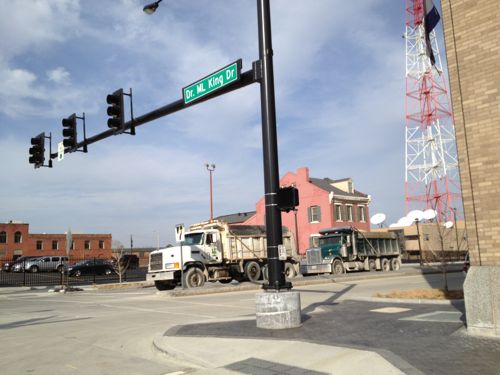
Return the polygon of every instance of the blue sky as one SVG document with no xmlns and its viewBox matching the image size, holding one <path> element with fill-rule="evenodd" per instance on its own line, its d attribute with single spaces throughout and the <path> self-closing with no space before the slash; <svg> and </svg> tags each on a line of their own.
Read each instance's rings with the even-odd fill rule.
<svg viewBox="0 0 500 375">
<path fill-rule="evenodd" d="M 164 0 L 154 15 L 148 16 L 141 11 L 148 0 L 103 1 L 99 0 L 0 0 L 0 166 L 0 221 L 18 220 L 29 223 L 32 233 L 62 233 L 69 227 L 76 233 L 112 233 L 114 238 L 128 245 L 132 233 L 135 246 L 154 245 L 158 234 L 161 244 L 174 242 L 174 224 L 198 222 L 209 218 L 209 176 L 204 163 L 216 163 L 214 175 L 214 216 L 253 210 L 264 191 L 259 88 L 256 84 L 139 127 L 136 136 L 120 135 L 90 145 L 88 154 L 72 153 L 61 162 L 54 160 L 54 168 L 33 169 L 28 160 L 29 139 L 43 131 L 52 133 L 54 151 L 62 137 L 61 119 L 73 113 L 87 115 L 87 137 L 107 130 L 106 95 L 121 87 L 134 91 L 134 112 L 137 116 L 181 98 L 183 87 L 239 58 L 243 58 L 243 71 L 249 70 L 258 56 L 256 0 Z M 385 212 L 389 224 L 404 216 L 404 141 L 405 89 L 404 0 L 360 0 L 348 2 L 337 0 L 271 0 L 271 9 L 274 55 L 280 175 L 307 165 L 312 177 L 353 178 L 356 189 L 372 196 L 371 213 Z"/>
</svg>

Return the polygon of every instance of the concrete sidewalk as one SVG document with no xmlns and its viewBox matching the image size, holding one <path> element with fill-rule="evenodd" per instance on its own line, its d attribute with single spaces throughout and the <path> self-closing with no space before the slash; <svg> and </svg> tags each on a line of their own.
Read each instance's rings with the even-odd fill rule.
<svg viewBox="0 0 500 375">
<path fill-rule="evenodd" d="M 402 371 L 377 353 L 370 351 L 296 341 L 282 340 L 243 339 L 204 337 L 181 337 L 160 335 L 154 339 L 154 347 L 171 357 L 199 368 L 194 374 L 333 374 L 385 374 L 421 374 L 408 365 L 399 360 L 401 366 L 407 371 Z"/>
</svg>

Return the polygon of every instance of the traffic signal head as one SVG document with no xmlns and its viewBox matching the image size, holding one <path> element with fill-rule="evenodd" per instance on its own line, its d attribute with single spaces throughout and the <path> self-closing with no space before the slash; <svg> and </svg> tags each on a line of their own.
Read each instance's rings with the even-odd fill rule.
<svg viewBox="0 0 500 375">
<path fill-rule="evenodd" d="M 113 129 L 116 131 L 124 129 L 124 106 L 123 89 L 119 89 L 112 94 L 107 95 L 106 101 L 109 105 L 107 109 L 107 113 L 110 117 L 107 123 L 109 128 Z"/>
<path fill-rule="evenodd" d="M 45 144 L 45 133 L 42 133 L 37 136 L 31 139 L 31 143 L 32 147 L 30 147 L 29 152 L 30 156 L 29 157 L 29 163 L 34 164 L 35 168 L 43 166 L 45 159 L 44 153 L 45 151 L 44 142 Z"/>
<path fill-rule="evenodd" d="M 63 132 L 63 145 L 72 149 L 76 148 L 77 144 L 77 123 L 76 114 L 72 114 L 71 116 L 62 120 Z"/>
</svg>

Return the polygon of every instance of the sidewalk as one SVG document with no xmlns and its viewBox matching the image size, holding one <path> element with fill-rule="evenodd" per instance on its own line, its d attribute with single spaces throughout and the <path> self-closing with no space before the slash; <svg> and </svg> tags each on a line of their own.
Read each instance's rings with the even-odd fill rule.
<svg viewBox="0 0 500 375">
<path fill-rule="evenodd" d="M 384 302 L 373 299 L 366 301 L 345 300 L 341 302 L 328 301 L 310 306 L 302 310 L 302 326 L 296 329 L 282 330 L 265 330 L 256 328 L 255 317 L 242 320 L 200 323 L 175 327 L 154 338 L 154 347 L 174 359 L 198 368 L 197 374 L 414 374 L 469 374 L 474 373 L 498 375 L 500 367 L 500 340 L 470 337 L 465 332 L 462 302 L 439 304 Z"/>
</svg>

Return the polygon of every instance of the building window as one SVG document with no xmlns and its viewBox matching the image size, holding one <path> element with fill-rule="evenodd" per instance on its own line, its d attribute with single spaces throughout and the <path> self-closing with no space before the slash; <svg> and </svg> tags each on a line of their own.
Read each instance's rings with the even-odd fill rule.
<svg viewBox="0 0 500 375">
<path fill-rule="evenodd" d="M 36 243 L 36 249 L 39 250 L 43 250 L 43 241 L 41 240 L 37 240 Z"/>
<path fill-rule="evenodd" d="M 52 240 L 52 250 L 58 250 L 58 241 L 56 240 Z"/>
<path fill-rule="evenodd" d="M 90 240 L 85 240 L 84 245 L 85 250 L 90 250 Z"/>
<path fill-rule="evenodd" d="M 336 221 L 341 221 L 343 220 L 342 209 L 342 205 L 340 204 L 335 204 L 335 217 Z"/>
<path fill-rule="evenodd" d="M 353 185 L 352 181 L 348 181 L 348 192 L 352 194 L 353 192 Z"/>
<path fill-rule="evenodd" d="M 5 231 L 1 231 L 3 232 L 0 232 L 0 243 L 6 243 L 7 241 L 7 235 Z"/>
<path fill-rule="evenodd" d="M 99 249 L 104 249 L 104 241 L 103 240 L 99 240 Z"/>
<path fill-rule="evenodd" d="M 320 206 L 312 206 L 308 208 L 308 215 L 309 223 L 316 222 L 320 222 L 321 220 L 321 213 Z"/>
<path fill-rule="evenodd" d="M 353 220 L 353 209 L 352 205 L 347 205 L 346 207 L 347 217 L 347 221 L 352 222 Z"/>
<path fill-rule="evenodd" d="M 314 234 L 310 236 L 310 241 L 309 246 L 312 247 L 319 247 L 319 236 L 318 234 Z"/>
<path fill-rule="evenodd" d="M 364 222 L 366 221 L 365 206 L 358 206 L 358 221 L 360 222 Z"/>
<path fill-rule="evenodd" d="M 22 243 L 22 236 L 21 232 L 17 231 L 18 232 L 15 232 L 14 238 L 14 242 L 17 243 Z"/>
</svg>

